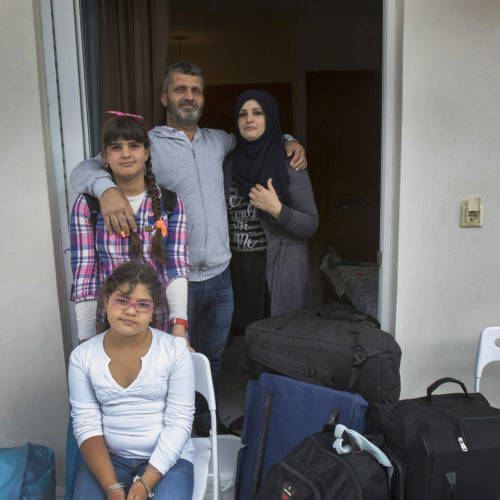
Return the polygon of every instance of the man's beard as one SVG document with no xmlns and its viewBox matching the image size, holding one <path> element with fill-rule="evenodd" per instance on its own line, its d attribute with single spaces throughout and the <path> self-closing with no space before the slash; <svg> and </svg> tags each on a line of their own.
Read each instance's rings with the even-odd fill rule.
<svg viewBox="0 0 500 500">
<path fill-rule="evenodd" d="M 179 103 L 179 107 L 175 106 L 167 106 L 167 115 L 171 118 L 172 122 L 185 126 L 193 126 L 197 124 L 201 116 L 202 112 L 203 106 L 201 106 L 190 111 L 181 110 L 180 106 L 184 103 Z"/>
</svg>

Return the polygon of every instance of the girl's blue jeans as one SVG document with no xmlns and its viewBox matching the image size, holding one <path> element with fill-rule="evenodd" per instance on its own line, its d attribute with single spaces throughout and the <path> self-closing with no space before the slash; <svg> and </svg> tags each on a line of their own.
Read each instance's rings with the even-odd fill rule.
<svg viewBox="0 0 500 500">
<path fill-rule="evenodd" d="M 177 462 L 157 484 L 154 489 L 155 500 L 188 500 L 192 498 L 194 479 L 194 469 L 192 463 L 180 458 Z M 75 480 L 73 494 L 73 500 L 106 500 L 106 496 L 102 489 L 85 462 L 83 462 L 78 471 Z M 110 454 L 111 461 L 114 467 L 118 482 L 124 483 L 126 495 L 133 481 L 133 478 L 137 475 L 141 476 L 145 469 L 148 463 L 148 459 L 129 459 Z"/>
</svg>

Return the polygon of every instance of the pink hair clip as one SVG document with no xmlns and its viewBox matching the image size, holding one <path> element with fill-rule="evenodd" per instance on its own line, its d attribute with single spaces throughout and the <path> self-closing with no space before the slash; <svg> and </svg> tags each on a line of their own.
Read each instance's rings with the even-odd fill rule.
<svg viewBox="0 0 500 500">
<path fill-rule="evenodd" d="M 132 118 L 138 120 L 144 120 L 144 118 L 143 116 L 126 113 L 125 113 L 118 111 L 107 111 L 106 114 L 110 114 L 121 117 L 127 117 Z"/>
<path fill-rule="evenodd" d="M 129 113 L 125 113 L 118 111 L 106 111 L 106 114 L 114 115 L 107 121 L 103 127 L 103 131 L 106 127 L 114 118 L 119 117 L 124 117 L 131 118 L 137 121 L 143 121 L 145 117 L 138 115 L 131 114 Z"/>
</svg>

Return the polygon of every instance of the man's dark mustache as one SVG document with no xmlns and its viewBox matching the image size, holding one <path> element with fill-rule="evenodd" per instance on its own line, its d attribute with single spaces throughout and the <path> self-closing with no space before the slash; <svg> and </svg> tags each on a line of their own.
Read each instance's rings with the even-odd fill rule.
<svg viewBox="0 0 500 500">
<path fill-rule="evenodd" d="M 184 106 L 182 105 L 188 104 L 194 107 L 196 107 L 195 101 L 194 100 L 184 99 L 179 104 L 179 106 Z"/>
</svg>

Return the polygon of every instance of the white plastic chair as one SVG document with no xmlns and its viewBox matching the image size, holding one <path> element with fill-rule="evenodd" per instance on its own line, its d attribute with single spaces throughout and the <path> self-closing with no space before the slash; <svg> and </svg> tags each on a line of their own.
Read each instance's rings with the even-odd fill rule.
<svg viewBox="0 0 500 500">
<path fill-rule="evenodd" d="M 194 487 L 192 500 L 203 500 L 206 492 L 208 475 L 209 463 L 211 462 L 212 466 L 213 486 L 213 492 L 212 496 L 213 500 L 219 500 L 220 495 L 218 459 L 217 442 L 217 432 L 216 403 L 210 366 L 209 362 L 206 356 L 200 353 L 192 353 L 192 357 L 195 373 L 195 390 L 204 396 L 207 401 L 211 419 L 211 432 L 209 437 L 197 437 L 191 438 L 195 448 L 194 465 Z"/>
<path fill-rule="evenodd" d="M 487 327 L 481 332 L 476 360 L 475 373 L 475 392 L 479 392 L 480 379 L 484 367 L 488 364 L 495 361 L 500 361 L 500 347 L 497 346 L 495 342 L 500 339 L 500 327 Z"/>
</svg>

